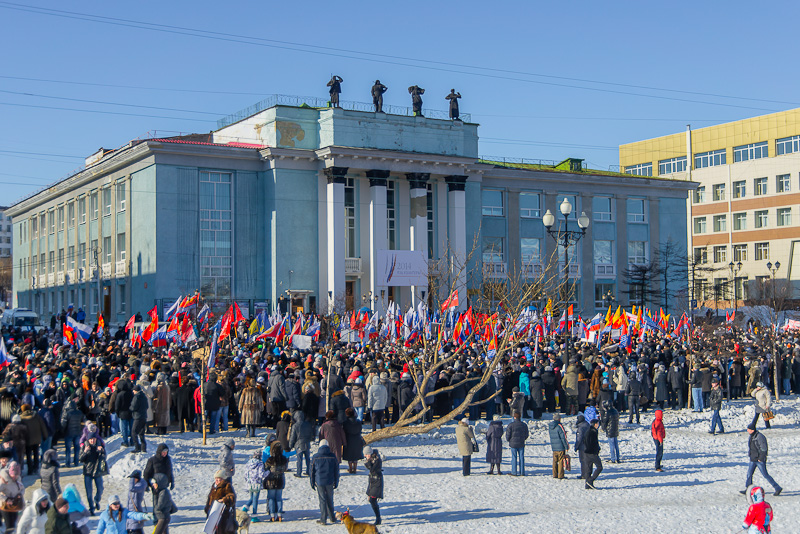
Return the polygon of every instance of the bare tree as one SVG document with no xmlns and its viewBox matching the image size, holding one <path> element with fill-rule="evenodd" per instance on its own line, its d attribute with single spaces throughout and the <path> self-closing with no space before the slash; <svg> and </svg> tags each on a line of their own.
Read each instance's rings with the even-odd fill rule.
<svg viewBox="0 0 800 534">
<path fill-rule="evenodd" d="M 663 309 L 668 310 L 668 304 L 671 299 L 676 299 L 685 294 L 688 277 L 686 261 L 686 252 L 685 248 L 675 241 L 670 238 L 665 242 L 661 243 L 653 261 L 658 267 L 658 274 L 660 277 L 662 286 L 661 293 L 663 300 Z"/>
<path fill-rule="evenodd" d="M 0 257 L 0 303 L 10 300 L 10 298 L 6 299 L 6 294 L 11 292 L 13 280 L 13 265 L 11 256 L 6 256 L 4 257 Z"/>
<path fill-rule="evenodd" d="M 633 304 L 641 305 L 646 307 L 649 301 L 656 302 L 660 299 L 661 291 L 657 284 L 661 276 L 659 265 L 654 261 L 649 261 L 641 264 L 630 264 L 623 271 L 623 279 L 628 288 L 623 292 L 628 295 L 629 301 Z"/>
</svg>

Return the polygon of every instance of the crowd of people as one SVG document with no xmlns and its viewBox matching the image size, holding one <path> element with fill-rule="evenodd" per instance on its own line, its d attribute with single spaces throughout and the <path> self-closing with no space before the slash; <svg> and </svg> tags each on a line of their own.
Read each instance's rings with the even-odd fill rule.
<svg viewBox="0 0 800 534">
<path fill-rule="evenodd" d="M 169 493 L 175 483 L 168 447 L 160 443 L 143 473 L 132 472 L 127 500 L 114 495 L 103 504 L 104 478 L 109 472 L 105 440 L 116 433 L 131 453 L 148 453 L 148 442 L 171 432 L 203 432 L 213 435 L 241 428 L 249 438 L 268 427 L 265 447 L 244 465 L 247 488 L 242 499 L 252 520 L 257 520 L 260 494 L 265 489 L 269 521 L 284 521 L 282 491 L 293 462 L 295 478 L 307 476 L 320 504 L 320 523 L 336 522 L 333 509 L 341 462 L 347 462 L 347 474 L 355 473 L 361 461 L 369 474 L 367 496 L 378 525 L 382 521 L 378 501 L 383 498 L 382 456 L 364 444 L 364 432 L 379 430 L 422 408 L 418 394 L 421 353 L 383 340 L 369 344 L 341 343 L 301 350 L 250 339 L 245 328 L 234 329 L 216 356 L 213 368 L 204 374 L 207 352 L 177 345 L 162 349 L 126 344 L 124 330 L 93 336 L 83 348 L 63 343 L 57 324 L 52 332 L 2 330 L 9 357 L 0 390 L 0 513 L 7 532 L 42 523 L 41 533 L 88 532 L 88 518 L 100 514 L 97 532 L 141 532 L 146 521 L 156 521 L 156 534 L 166 533 L 176 508 Z M 553 478 L 562 479 L 570 465 L 570 452 L 577 454 L 585 489 L 592 489 L 603 470 L 600 435 L 605 436 L 611 463 L 622 462 L 619 451 L 620 418 L 627 414 L 629 424 L 638 424 L 643 411 L 656 410 L 651 430 L 655 451 L 654 469 L 661 472 L 665 435 L 663 410 L 710 410 L 709 433 L 726 432 L 720 413 L 724 399 L 752 398 L 756 408 L 751 424 L 749 485 L 757 468 L 780 495 L 782 491 L 766 471 L 767 437 L 756 429 L 760 418 L 769 429 L 773 391 L 797 393 L 800 388 L 800 340 L 788 333 L 753 335 L 736 331 L 675 339 L 658 334 L 636 343 L 630 352 L 611 342 L 601 345 L 556 337 L 547 342 L 522 341 L 503 355 L 490 379 L 476 391 L 488 360 L 482 344 L 468 344 L 426 384 L 427 410 L 419 418 L 420 424 L 461 411 L 455 433 L 464 476 L 469 474 L 478 443 L 470 423 L 485 418 L 489 474 L 500 474 L 504 439 L 511 453 L 511 476 L 525 476 L 525 445 L 530 436 L 525 419 L 550 419 L 548 429 L 553 455 Z M 237 495 L 233 487 L 235 440 L 224 441 L 205 508 L 216 523 L 216 533 L 231 534 L 236 530 Z M 60 467 L 82 466 L 84 497 L 71 485 L 60 486 Z M 42 479 L 32 502 L 24 503 L 23 470 Z M 141 511 L 144 491 L 154 492 L 155 506 L 151 513 Z M 573 440 L 561 419 L 576 416 Z M 442 350 L 445 357 L 457 350 L 449 343 Z M 506 427 L 502 416 L 512 417 Z"/>
</svg>

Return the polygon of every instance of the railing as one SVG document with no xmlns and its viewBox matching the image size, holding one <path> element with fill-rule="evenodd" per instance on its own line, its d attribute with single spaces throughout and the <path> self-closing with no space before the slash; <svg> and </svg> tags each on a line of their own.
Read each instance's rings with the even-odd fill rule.
<svg viewBox="0 0 800 534">
<path fill-rule="evenodd" d="M 576 263 L 568 263 L 568 273 L 570 278 L 578 278 L 581 276 L 580 269 L 580 265 Z M 564 262 L 559 262 L 558 270 L 559 268 L 559 274 L 563 274 L 564 270 Z"/>
<path fill-rule="evenodd" d="M 554 160 L 536 159 L 520 158 L 485 155 L 479 155 L 479 161 L 485 163 L 499 163 L 511 165 L 534 165 L 555 167 L 559 162 Z"/>
<path fill-rule="evenodd" d="M 47 281 L 48 285 L 54 285 L 55 283 L 55 273 L 48 273 L 47 276 Z"/>
<path fill-rule="evenodd" d="M 217 121 L 217 128 L 220 129 L 275 106 L 280 105 L 295 107 L 330 108 L 330 104 L 327 98 L 274 94 L 263 100 Z M 374 112 L 374 107 L 372 103 L 348 101 L 340 101 L 339 105 L 343 109 L 354 111 Z M 413 116 L 413 109 L 408 107 L 389 105 L 383 105 L 383 113 L 394 115 Z M 433 110 L 424 108 L 422 114 L 428 118 L 449 120 L 449 111 Z M 472 122 L 471 115 L 466 113 L 460 113 L 459 117 L 462 122 Z"/>
<path fill-rule="evenodd" d="M 531 277 L 537 277 L 542 276 L 543 272 L 543 265 L 540 263 L 523 263 L 523 275 Z"/>
<path fill-rule="evenodd" d="M 362 265 L 361 258 L 345 258 L 345 274 L 362 274 Z"/>
<path fill-rule="evenodd" d="M 58 271 L 56 274 L 56 280 L 57 284 L 61 285 L 64 284 L 65 279 L 65 275 L 64 271 Z"/>
<path fill-rule="evenodd" d="M 112 265 L 109 261 L 108 263 L 104 263 L 101 265 L 101 269 L 102 277 L 104 278 L 108 278 L 112 276 Z"/>
<path fill-rule="evenodd" d="M 616 272 L 615 265 L 611 264 L 595 264 L 595 276 L 615 276 Z"/>
<path fill-rule="evenodd" d="M 115 264 L 115 275 L 119 277 L 120 276 L 127 276 L 127 260 L 118 260 Z"/>
<path fill-rule="evenodd" d="M 504 262 L 489 262 L 483 261 L 483 269 L 486 276 L 490 278 L 504 278 L 507 276 L 506 263 Z"/>
<path fill-rule="evenodd" d="M 75 273 L 74 269 L 70 269 L 72 270 L 67 270 L 65 273 L 65 282 L 69 284 L 70 283 L 74 283 L 75 281 Z"/>
</svg>

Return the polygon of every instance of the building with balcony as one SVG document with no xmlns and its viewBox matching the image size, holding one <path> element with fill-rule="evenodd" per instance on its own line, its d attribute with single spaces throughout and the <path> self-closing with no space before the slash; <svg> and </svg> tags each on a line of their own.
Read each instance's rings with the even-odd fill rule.
<svg viewBox="0 0 800 534">
<path fill-rule="evenodd" d="M 622 145 L 619 149 L 620 165 L 623 172 L 641 176 L 653 176 L 694 181 L 699 185 L 687 200 L 687 219 L 692 297 L 699 306 L 735 307 L 746 300 L 768 302 L 772 294 L 771 273 L 767 266 L 780 266 L 775 275 L 785 288 L 782 298 L 795 298 L 800 284 L 800 137 L 800 109 L 794 109 Z"/>
<path fill-rule="evenodd" d="M 499 304 L 487 297 L 486 284 L 504 283 L 510 277 L 541 278 L 549 271 L 568 272 L 574 290 L 570 297 L 585 314 L 605 306 L 601 296 L 612 292 L 619 301 L 628 304 L 622 273 L 630 261 L 646 261 L 651 244 L 677 238 L 685 246 L 686 195 L 691 183 L 585 169 L 579 160 L 553 163 L 513 161 L 478 156 L 478 125 L 462 114 L 462 120 L 447 120 L 425 110 L 425 117 L 397 107 L 382 113 L 329 107 L 319 101 L 274 97 L 222 121 L 213 133 L 140 139 L 115 150 L 102 150 L 87 159 L 85 169 L 9 208 L 20 243 L 15 249 L 14 305 L 27 306 L 45 315 L 71 304 L 86 307 L 90 318 L 102 308 L 108 320 L 122 322 L 135 312 L 168 305 L 178 297 L 197 291 L 218 309 L 236 299 L 245 314 L 259 307 L 323 311 L 367 305 L 382 311 L 390 300 L 404 307 L 419 298 L 430 299 L 425 287 L 386 286 L 379 275 L 378 256 L 385 251 L 414 251 L 428 260 L 432 276 L 447 279 L 462 290 L 460 302 L 484 308 Z M 583 240 L 564 255 L 548 237 L 541 219 L 546 210 L 554 211 L 568 197 L 575 209 L 567 224 L 572 228 L 583 211 L 592 219 Z"/>
</svg>

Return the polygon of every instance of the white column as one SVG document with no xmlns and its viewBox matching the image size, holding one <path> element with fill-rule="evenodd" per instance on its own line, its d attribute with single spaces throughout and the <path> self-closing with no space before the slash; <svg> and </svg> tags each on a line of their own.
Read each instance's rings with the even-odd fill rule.
<svg viewBox="0 0 800 534">
<path fill-rule="evenodd" d="M 381 298 L 380 291 L 386 292 L 386 286 L 378 285 L 382 282 L 378 279 L 377 256 L 378 250 L 387 250 L 387 182 L 390 172 L 383 170 L 369 170 L 365 173 L 370 182 L 370 279 L 369 286 L 374 300 L 373 311 L 383 316 L 385 308 L 384 299 Z"/>
<path fill-rule="evenodd" d="M 329 294 L 325 296 L 328 300 L 328 310 L 338 297 L 344 299 L 345 289 L 345 220 L 344 191 L 347 171 L 347 167 L 331 167 L 324 170 L 328 181 L 326 189 L 326 199 L 328 252 L 327 256 L 327 277 Z"/>
<path fill-rule="evenodd" d="M 467 301 L 467 288 L 466 284 L 467 264 L 466 214 L 465 205 L 465 183 L 468 176 L 449 176 L 445 178 L 448 186 L 447 200 L 448 208 L 448 228 L 449 264 L 452 279 L 455 280 L 454 288 L 458 290 L 459 298 L 459 310 L 465 309 Z"/>
<path fill-rule="evenodd" d="M 426 258 L 428 253 L 427 202 L 427 183 L 430 178 L 430 173 L 407 173 L 407 177 L 410 187 L 410 250 L 423 252 Z M 422 296 L 420 292 L 425 291 L 427 295 L 427 286 L 423 288 L 411 286 L 412 301 L 412 305 L 416 307 L 418 298 Z"/>
</svg>

